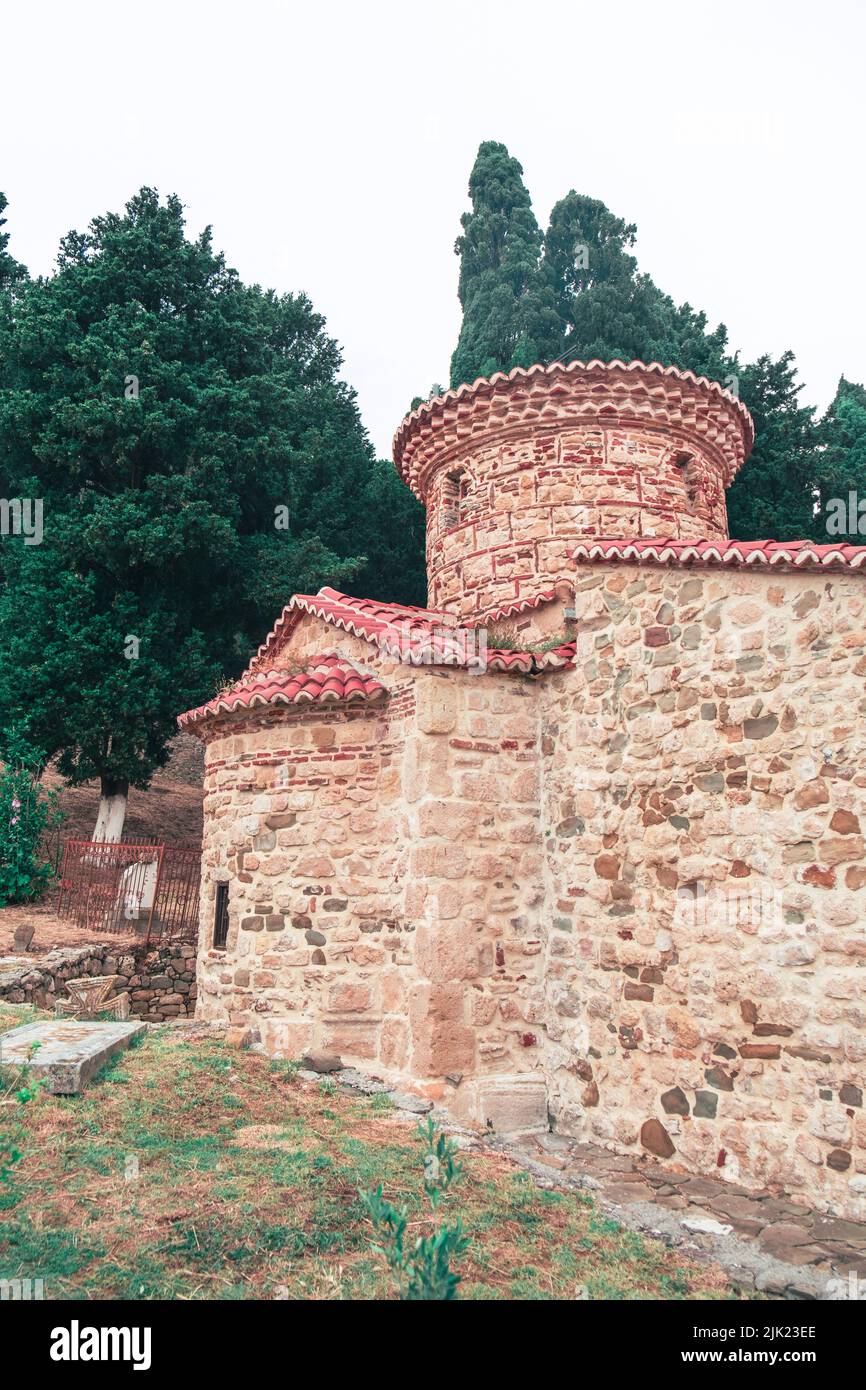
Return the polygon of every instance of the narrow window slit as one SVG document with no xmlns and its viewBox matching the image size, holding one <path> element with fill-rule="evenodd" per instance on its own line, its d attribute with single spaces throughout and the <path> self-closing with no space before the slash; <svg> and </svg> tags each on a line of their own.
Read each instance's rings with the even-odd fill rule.
<svg viewBox="0 0 866 1390">
<path fill-rule="evenodd" d="M 229 922 L 228 902 L 229 894 L 229 884 L 223 882 L 216 885 L 213 943 L 213 949 L 226 950 Z"/>
<path fill-rule="evenodd" d="M 464 469 L 457 469 L 446 475 L 443 486 L 442 505 L 443 530 L 449 530 L 459 525 L 465 518 L 465 504 L 469 489 L 469 477 Z"/>
<path fill-rule="evenodd" d="M 674 460 L 674 465 L 681 471 L 686 494 L 687 504 L 692 511 L 704 502 L 702 482 L 699 467 L 693 455 L 682 452 L 677 454 Z"/>
</svg>

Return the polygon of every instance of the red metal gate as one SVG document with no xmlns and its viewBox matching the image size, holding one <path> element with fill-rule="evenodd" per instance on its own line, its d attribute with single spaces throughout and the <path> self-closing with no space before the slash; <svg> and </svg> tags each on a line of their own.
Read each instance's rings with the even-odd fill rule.
<svg viewBox="0 0 866 1390">
<path fill-rule="evenodd" d="M 201 851 L 193 848 L 127 841 L 107 842 L 68 840 L 65 845 L 57 908 L 57 915 L 73 922 L 83 930 L 115 934 L 125 932 L 146 943 L 166 943 L 172 941 L 194 941 L 197 937 Z"/>
</svg>

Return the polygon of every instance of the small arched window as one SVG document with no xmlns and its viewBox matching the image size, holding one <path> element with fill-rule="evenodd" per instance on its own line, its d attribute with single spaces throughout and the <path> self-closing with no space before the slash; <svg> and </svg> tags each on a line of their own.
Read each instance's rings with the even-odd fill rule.
<svg viewBox="0 0 866 1390">
<path fill-rule="evenodd" d="M 469 476 L 465 469 L 459 468 L 448 473 L 444 480 L 442 498 L 442 530 L 449 530 L 459 525 L 465 518 L 465 504 L 469 489 Z"/>
</svg>

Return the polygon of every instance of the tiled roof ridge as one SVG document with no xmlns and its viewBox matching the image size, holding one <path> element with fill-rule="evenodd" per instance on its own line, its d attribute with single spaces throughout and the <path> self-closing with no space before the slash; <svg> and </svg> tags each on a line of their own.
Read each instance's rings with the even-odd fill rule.
<svg viewBox="0 0 866 1390">
<path fill-rule="evenodd" d="M 622 371 L 630 373 L 645 373 L 700 387 L 736 409 L 744 430 L 747 456 L 754 439 L 754 424 L 747 408 L 739 398 L 716 381 L 687 369 L 634 359 L 626 362 L 619 358 L 608 361 L 594 358 L 586 362 L 577 358 L 569 363 L 555 362 L 548 365 L 536 364 L 528 368 L 514 367 L 508 373 L 497 372 L 488 377 L 478 377 L 471 383 L 463 383 L 423 402 L 403 418 L 394 435 L 392 443 L 392 455 L 400 475 L 405 476 L 402 464 L 404 447 L 415 426 L 447 406 L 492 393 L 498 386 L 531 381 L 545 376 L 550 378 L 602 371 Z"/>
<path fill-rule="evenodd" d="M 833 567 L 857 570 L 866 568 L 866 547 L 835 543 L 820 544 L 810 540 L 784 541 L 697 540 L 685 541 L 661 537 L 643 538 L 600 538 L 579 543 L 572 553 L 576 562 L 590 562 L 595 560 L 660 564 L 737 565 L 828 569 Z"/>
<path fill-rule="evenodd" d="M 242 710 L 278 705 L 295 705 L 356 703 L 380 700 L 387 695 L 386 687 L 374 676 L 365 672 L 356 662 L 335 652 L 327 652 L 310 658 L 300 670 L 276 667 L 267 671 L 245 672 L 235 683 L 206 703 L 179 716 L 178 723 L 181 728 L 188 729 L 208 719 Z"/>
<path fill-rule="evenodd" d="M 521 652 L 488 647 L 486 653 L 486 670 L 519 672 L 523 674 L 539 674 L 545 671 L 564 668 L 573 665 L 576 648 L 576 640 L 571 640 L 543 651 L 525 651 Z"/>
<path fill-rule="evenodd" d="M 250 674 L 258 670 L 265 659 L 273 656 L 274 648 L 287 637 L 304 614 L 316 616 L 334 626 L 361 638 L 385 647 L 399 637 L 402 624 L 409 623 L 412 630 L 421 631 L 434 625 L 444 628 L 480 628 L 553 600 L 557 594 L 554 588 L 547 589 L 538 594 L 511 601 L 492 612 L 475 616 L 461 623 L 454 615 L 440 610 L 405 605 L 384 603 L 344 594 L 328 586 L 323 586 L 316 595 L 293 595 L 271 631 L 260 646 L 247 669 Z"/>
<path fill-rule="evenodd" d="M 557 596 L 556 588 L 548 588 L 534 595 L 513 599 L 496 609 L 485 611 L 464 619 L 464 625 L 470 628 L 477 628 L 501 621 L 553 601 Z"/>
</svg>

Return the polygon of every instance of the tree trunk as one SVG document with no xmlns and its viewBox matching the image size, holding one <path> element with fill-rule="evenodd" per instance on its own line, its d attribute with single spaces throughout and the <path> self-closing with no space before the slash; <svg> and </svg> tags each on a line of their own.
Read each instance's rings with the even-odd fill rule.
<svg viewBox="0 0 866 1390">
<path fill-rule="evenodd" d="M 101 789 L 99 807 L 93 839 L 99 842 L 118 842 L 122 836 L 127 806 L 129 786 L 128 780 L 119 779 L 103 776 L 101 780 Z"/>
</svg>

